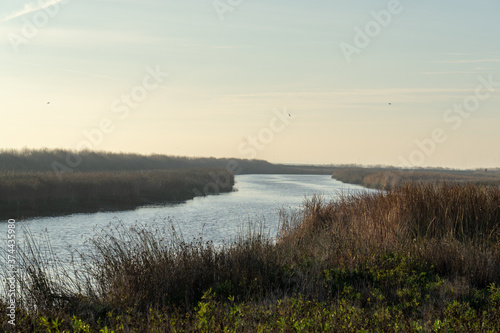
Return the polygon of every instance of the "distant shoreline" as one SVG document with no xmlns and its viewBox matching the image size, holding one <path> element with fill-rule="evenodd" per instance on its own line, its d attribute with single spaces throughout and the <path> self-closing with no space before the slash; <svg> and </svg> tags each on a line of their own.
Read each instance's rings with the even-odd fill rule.
<svg viewBox="0 0 500 333">
<path fill-rule="evenodd" d="M 318 174 L 331 175 L 332 168 L 309 166 L 294 166 L 273 164 L 262 160 L 231 159 L 223 158 L 197 158 L 161 155 L 148 155 L 86 151 L 77 151 L 57 149 L 0 150 L 0 219 L 16 219 L 109 211 L 131 210 L 142 206 L 181 202 L 200 196 L 229 192 L 233 190 L 234 174 Z"/>
<path fill-rule="evenodd" d="M 331 177 L 346 183 L 361 185 L 373 189 L 390 189 L 398 185 L 408 182 L 412 182 L 433 183 L 437 182 L 448 183 L 471 183 L 477 185 L 493 185 L 500 186 L 500 170 L 489 170 L 485 169 L 479 170 L 423 169 L 400 169 L 389 167 L 338 167 L 334 171 Z"/>
</svg>

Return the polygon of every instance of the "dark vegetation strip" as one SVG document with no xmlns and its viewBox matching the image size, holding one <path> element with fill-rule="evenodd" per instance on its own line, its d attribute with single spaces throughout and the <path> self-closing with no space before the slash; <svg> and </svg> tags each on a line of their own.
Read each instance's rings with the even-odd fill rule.
<svg viewBox="0 0 500 333">
<path fill-rule="evenodd" d="M 196 196 L 231 191 L 234 184 L 234 174 L 264 173 L 289 174 L 331 174 L 332 168 L 325 167 L 276 165 L 262 160 L 199 158 L 159 155 L 147 155 L 84 151 L 78 152 L 59 149 L 25 149 L 21 150 L 0 150 L 0 219 L 19 219 L 38 216 L 46 216 L 107 210 L 132 209 L 142 205 L 184 201 Z"/>
<path fill-rule="evenodd" d="M 441 182 L 456 183 L 471 183 L 479 185 L 500 185 L 500 169 L 455 170 L 451 169 L 426 169 L 422 168 L 418 169 L 400 169 L 388 167 L 335 167 L 332 177 L 346 183 L 356 184 L 375 189 L 386 189 L 409 182 L 417 181 L 427 183 Z"/>
<path fill-rule="evenodd" d="M 68 168 L 75 172 L 132 171 L 202 168 L 224 168 L 235 174 L 318 174 L 331 175 L 333 167 L 307 166 L 300 166 L 273 164 L 263 160 L 216 158 L 186 157 L 161 155 L 157 154 L 147 155 L 120 153 L 113 153 L 98 151 L 82 151 L 77 153 L 69 150 L 55 149 L 25 149 L 23 150 L 6 150 L 0 151 L 0 171 L 51 172 L 63 172 Z M 76 167 L 72 168 L 68 164 L 68 158 L 72 163 L 79 162 Z"/>
<path fill-rule="evenodd" d="M 319 197 L 308 201 L 301 213 L 282 212 L 282 230 L 275 244 L 257 231 L 219 249 L 201 240 L 187 242 L 175 237 L 175 233 L 149 232 L 140 227 L 129 229 L 119 226 L 102 233 L 93 240 L 93 250 L 81 255 L 86 268 L 76 273 L 79 278 L 67 279 L 61 271 L 43 268 L 47 258 L 40 258 L 40 251 L 33 242 L 20 258 L 21 285 L 18 303 L 17 331 L 29 332 L 110 332 L 312 332 L 368 332 L 372 331 L 431 332 L 500 332 L 500 190 L 496 187 L 488 187 L 471 184 L 401 184 L 380 193 L 347 195 L 334 202 L 323 202 Z M 2 322 L 2 329 L 8 329 L 8 323 Z M 7 313 L 3 303 L 0 311 Z"/>
<path fill-rule="evenodd" d="M 202 169 L 105 172 L 86 172 L 64 173 L 61 180 L 54 172 L 6 172 L 0 173 L 0 219 L 19 219 L 36 216 L 48 216 L 64 214 L 112 210 L 133 209 L 141 205 L 162 204 L 169 202 L 179 202 L 191 199 L 197 194 L 216 194 L 220 192 L 230 192 L 234 184 L 234 176 L 225 169 L 215 169 L 206 168 Z M 218 186 L 206 187 L 216 181 Z"/>
</svg>

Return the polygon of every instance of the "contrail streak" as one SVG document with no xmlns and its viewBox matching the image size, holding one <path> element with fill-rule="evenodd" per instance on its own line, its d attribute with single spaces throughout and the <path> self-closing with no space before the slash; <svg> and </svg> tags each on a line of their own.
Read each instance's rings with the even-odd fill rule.
<svg viewBox="0 0 500 333">
<path fill-rule="evenodd" d="M 0 22 L 6 22 L 18 17 L 37 11 L 54 5 L 65 0 L 49 0 L 42 3 L 32 3 L 24 5 L 23 9 L 8 15 L 0 20 Z"/>
</svg>

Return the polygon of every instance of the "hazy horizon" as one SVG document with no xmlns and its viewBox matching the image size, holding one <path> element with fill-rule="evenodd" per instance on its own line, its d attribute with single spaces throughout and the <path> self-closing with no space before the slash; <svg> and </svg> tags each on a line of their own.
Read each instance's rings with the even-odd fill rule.
<svg viewBox="0 0 500 333">
<path fill-rule="evenodd" d="M 310 3 L 294 0 L 284 2 L 208 0 L 204 1 L 112 0 L 77 1 L 72 0 L 23 1 L 5 0 L 0 13 L 1 72 L 0 81 L 2 120 L 0 127 L 1 148 L 38 148 L 89 149 L 116 152 L 204 157 L 253 158 L 288 164 L 345 164 L 448 167 L 466 169 L 500 167 L 500 50 L 498 41 L 500 2 L 491 0 L 476 2 L 462 0 L 433 3 L 426 1 L 318 1 Z"/>
</svg>

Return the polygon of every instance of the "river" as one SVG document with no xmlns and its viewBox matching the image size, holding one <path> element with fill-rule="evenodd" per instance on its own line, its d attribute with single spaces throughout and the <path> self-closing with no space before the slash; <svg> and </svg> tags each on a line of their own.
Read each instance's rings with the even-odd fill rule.
<svg viewBox="0 0 500 333">
<path fill-rule="evenodd" d="M 230 241 L 250 228 L 263 230 L 269 237 L 275 237 L 278 230 L 280 209 L 291 210 L 299 210 L 305 199 L 317 195 L 322 195 L 325 200 L 334 200 L 342 193 L 370 191 L 360 186 L 345 184 L 328 176 L 318 175 L 240 175 L 235 178 L 235 191 L 215 196 L 199 197 L 184 203 L 139 208 L 134 210 L 117 212 L 104 212 L 53 217 L 35 218 L 16 222 L 16 247 L 22 248 L 25 234 L 28 230 L 34 238 L 40 238 L 44 243 L 48 239 L 54 252 L 62 262 L 69 262 L 71 250 L 85 251 L 85 240 L 95 236 L 111 225 L 121 223 L 126 227 L 138 224 L 152 230 L 174 227 L 186 242 L 201 237 L 205 241 L 213 241 L 215 245 Z M 0 223 L 0 231 L 3 247 L 7 248 L 7 222 Z"/>
</svg>

